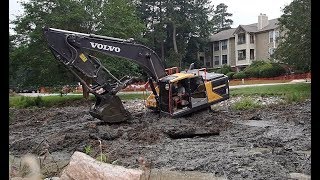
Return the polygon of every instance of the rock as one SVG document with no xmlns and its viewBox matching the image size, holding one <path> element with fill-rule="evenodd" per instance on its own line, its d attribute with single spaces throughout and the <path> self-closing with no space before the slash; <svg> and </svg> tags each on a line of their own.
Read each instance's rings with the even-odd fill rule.
<svg viewBox="0 0 320 180">
<path fill-rule="evenodd" d="M 106 179 L 111 180 L 140 180 L 143 175 L 143 170 L 128 169 L 124 167 L 100 162 L 83 153 L 76 151 L 71 157 L 69 165 L 62 171 L 61 180 L 74 180 L 72 179 L 83 180 L 87 179 L 104 180 Z"/>
<path fill-rule="evenodd" d="M 311 176 L 309 175 L 304 174 L 300 173 L 290 173 L 290 178 L 297 180 L 310 180 L 311 178 Z"/>
</svg>

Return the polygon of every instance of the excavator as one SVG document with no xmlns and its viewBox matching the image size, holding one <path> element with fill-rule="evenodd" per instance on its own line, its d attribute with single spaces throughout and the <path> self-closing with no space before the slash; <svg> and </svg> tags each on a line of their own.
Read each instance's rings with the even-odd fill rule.
<svg viewBox="0 0 320 180">
<path fill-rule="evenodd" d="M 156 53 L 151 49 L 130 39 L 123 39 L 92 34 L 83 33 L 53 28 L 43 27 L 43 33 L 49 48 L 56 60 L 63 64 L 81 83 L 87 90 L 95 96 L 95 103 L 90 107 L 89 114 L 94 117 L 108 123 L 114 123 L 125 122 L 131 118 L 131 114 L 124 107 L 121 100 L 117 94 L 120 90 L 137 81 L 137 77 L 126 76 L 119 79 L 110 72 L 95 55 L 97 53 L 104 55 L 118 57 L 131 61 L 137 64 L 145 71 L 148 76 L 147 84 L 151 90 L 145 102 L 146 107 L 159 113 L 168 115 L 174 118 L 183 116 L 206 108 L 210 108 L 212 105 L 225 100 L 229 98 L 229 82 L 228 77 L 222 74 L 211 72 L 207 72 L 206 68 L 195 69 L 193 62 L 188 69 L 180 72 L 178 67 L 165 68 L 164 64 Z M 177 93 L 176 88 L 183 88 L 183 94 Z M 92 83 L 87 83 L 88 78 Z"/>
</svg>

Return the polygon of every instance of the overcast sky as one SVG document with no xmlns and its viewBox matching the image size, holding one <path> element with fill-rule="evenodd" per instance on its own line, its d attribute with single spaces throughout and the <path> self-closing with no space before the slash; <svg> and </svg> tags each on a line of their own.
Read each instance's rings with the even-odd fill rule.
<svg viewBox="0 0 320 180">
<path fill-rule="evenodd" d="M 212 4 L 216 7 L 220 3 L 225 3 L 228 7 L 228 12 L 234 14 L 231 18 L 234 22 L 232 27 L 236 27 L 239 25 L 243 25 L 255 23 L 258 21 L 258 15 L 261 13 L 268 15 L 268 19 L 272 19 L 280 17 L 282 14 L 282 10 L 285 5 L 289 5 L 293 0 L 212 0 Z M 27 0 L 9 0 L 9 17 L 11 21 L 14 17 L 14 15 L 20 15 L 23 11 L 23 10 L 18 2 L 25 1 Z"/>
</svg>

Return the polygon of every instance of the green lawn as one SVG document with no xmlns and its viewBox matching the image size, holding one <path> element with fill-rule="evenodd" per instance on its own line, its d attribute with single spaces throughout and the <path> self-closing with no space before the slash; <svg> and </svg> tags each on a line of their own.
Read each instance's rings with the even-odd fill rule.
<svg viewBox="0 0 320 180">
<path fill-rule="evenodd" d="M 293 84 L 273 85 L 269 85 L 252 87 L 238 88 L 234 89 L 230 89 L 230 95 L 233 96 L 237 96 L 241 95 L 248 96 L 252 95 L 269 96 L 279 96 L 293 94 L 300 94 L 307 97 L 311 97 L 311 84 L 303 83 L 299 83 L 297 84 Z"/>
<path fill-rule="evenodd" d="M 284 98 L 287 102 L 298 101 L 306 99 L 311 97 L 311 84 L 300 83 L 298 84 L 272 85 L 261 86 L 253 87 L 247 87 L 234 89 L 230 89 L 230 94 L 231 98 L 235 96 L 280 96 Z M 13 96 L 9 96 L 9 107 L 21 108 L 34 107 L 49 107 L 53 106 L 58 105 L 72 104 L 74 102 L 89 101 L 83 99 L 82 94 L 77 95 L 63 96 L 53 96 L 35 97 Z M 147 95 L 139 94 L 119 94 L 120 99 L 124 100 L 139 99 L 143 99 Z M 94 97 L 95 96 L 91 95 L 89 100 L 94 102 Z"/>
</svg>

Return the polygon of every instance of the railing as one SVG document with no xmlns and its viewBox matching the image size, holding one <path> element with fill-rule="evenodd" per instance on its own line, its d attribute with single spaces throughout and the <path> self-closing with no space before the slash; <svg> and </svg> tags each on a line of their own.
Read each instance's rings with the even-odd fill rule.
<svg viewBox="0 0 320 180">
<path fill-rule="evenodd" d="M 244 56 L 242 57 L 238 57 L 238 60 L 245 60 L 247 58 Z"/>
<path fill-rule="evenodd" d="M 238 46 L 240 44 L 245 44 L 247 42 L 245 41 L 239 41 L 237 42 Z"/>
</svg>

